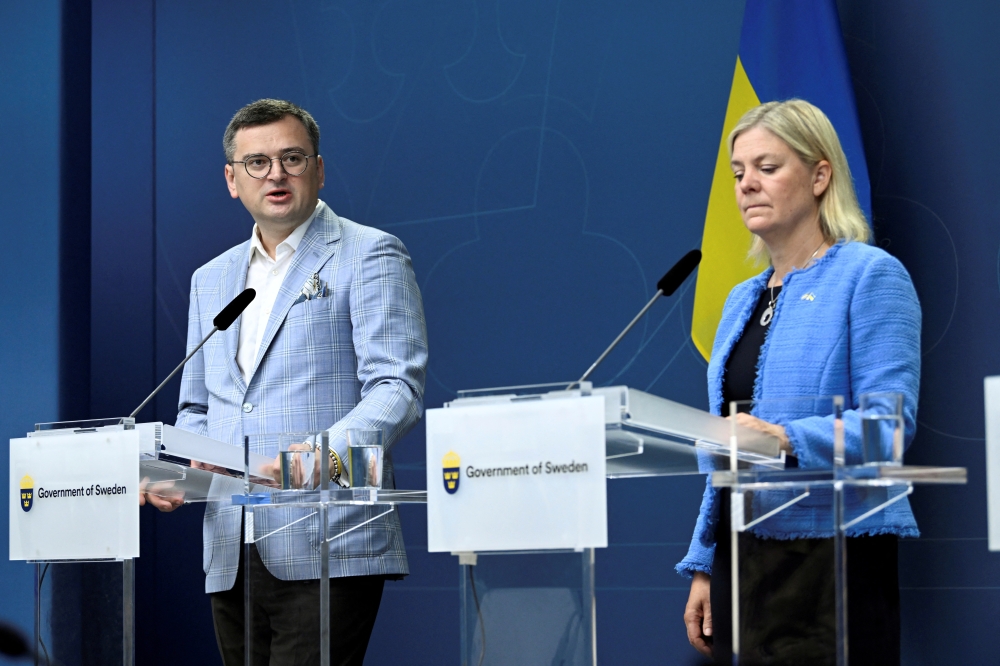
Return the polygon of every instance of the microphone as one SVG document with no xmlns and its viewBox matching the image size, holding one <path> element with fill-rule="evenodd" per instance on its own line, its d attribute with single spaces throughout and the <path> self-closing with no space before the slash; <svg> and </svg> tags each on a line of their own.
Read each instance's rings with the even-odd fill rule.
<svg viewBox="0 0 1000 666">
<path fill-rule="evenodd" d="M 693 249 L 683 256 L 657 283 L 657 292 L 601 355 L 575 384 L 579 384 L 586 380 L 597 367 L 646 313 L 660 296 L 671 296 L 677 289 L 690 275 L 698 265 L 702 257 L 700 249 Z M 571 384 L 567 389 L 571 388 L 574 384 Z"/>
<path fill-rule="evenodd" d="M 34 655 L 31 649 L 27 638 L 15 627 L 4 622 L 0 622 L 0 654 L 12 657 L 29 657 Z"/>
<path fill-rule="evenodd" d="M 45 666 L 49 666 L 56 663 L 54 659 L 50 659 L 43 643 L 41 644 L 44 654 L 40 653 L 34 649 L 26 636 L 17 627 L 4 621 L 0 621 L 0 654 L 18 660 L 26 658 L 33 659 L 35 664 L 41 664 Z"/>
<path fill-rule="evenodd" d="M 225 331 L 255 298 L 256 293 L 254 289 L 248 288 L 235 297 L 230 303 L 219 312 L 213 320 L 214 330 L 206 337 L 206 341 L 217 330 Z"/>
<path fill-rule="evenodd" d="M 658 290 L 665 296 L 671 296 L 676 290 L 691 274 L 701 261 L 702 255 L 701 250 L 695 249 L 685 254 L 657 283 Z"/>
<path fill-rule="evenodd" d="M 226 330 L 254 299 L 256 294 L 254 289 L 248 288 L 238 295 L 216 315 L 213 321 L 213 328 L 205 337 L 129 416 L 133 419 L 170 380 L 217 331 Z"/>
</svg>

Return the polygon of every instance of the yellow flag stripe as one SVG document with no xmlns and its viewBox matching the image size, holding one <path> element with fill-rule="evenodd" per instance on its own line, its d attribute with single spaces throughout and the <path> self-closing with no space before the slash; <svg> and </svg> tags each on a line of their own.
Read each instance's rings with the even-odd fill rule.
<svg viewBox="0 0 1000 666">
<path fill-rule="evenodd" d="M 736 204 L 734 184 L 727 144 L 728 135 L 743 114 L 760 103 L 738 57 L 735 70 L 707 209 L 701 249 L 703 257 L 697 277 L 692 324 L 692 338 L 696 347 L 707 361 L 710 357 L 715 335 L 727 295 L 734 286 L 760 272 L 761 268 L 747 259 L 751 236 L 744 226 Z"/>
</svg>

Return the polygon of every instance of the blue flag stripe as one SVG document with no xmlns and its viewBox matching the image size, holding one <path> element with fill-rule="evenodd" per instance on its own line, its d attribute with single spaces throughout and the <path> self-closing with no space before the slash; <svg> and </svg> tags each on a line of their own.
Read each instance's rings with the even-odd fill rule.
<svg viewBox="0 0 1000 666">
<path fill-rule="evenodd" d="M 854 181 L 859 203 L 871 223 L 871 198 L 869 178 L 851 79 L 837 11 L 833 0 L 747 0 L 743 21 L 739 54 L 749 80 L 761 102 L 797 97 L 809 101 L 824 111 L 836 129 L 848 160 Z"/>
</svg>

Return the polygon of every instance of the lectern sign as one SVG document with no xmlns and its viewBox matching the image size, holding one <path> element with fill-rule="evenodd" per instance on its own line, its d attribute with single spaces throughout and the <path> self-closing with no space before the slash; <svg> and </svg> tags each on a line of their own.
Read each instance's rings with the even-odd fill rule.
<svg viewBox="0 0 1000 666">
<path fill-rule="evenodd" d="M 69 560 L 134 558 L 139 555 L 138 510 L 138 473 L 139 435 L 136 430 L 55 434 L 10 440 L 9 556 L 11 560 Z"/>
<path fill-rule="evenodd" d="M 607 546 L 604 411 L 604 396 L 570 397 L 554 399 L 503 402 L 427 410 L 428 549 L 432 552 L 524 550 L 603 547 Z"/>
</svg>

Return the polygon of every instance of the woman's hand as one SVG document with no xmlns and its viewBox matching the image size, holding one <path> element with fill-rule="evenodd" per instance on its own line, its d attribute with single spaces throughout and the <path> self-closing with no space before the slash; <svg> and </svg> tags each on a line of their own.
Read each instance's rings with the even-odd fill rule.
<svg viewBox="0 0 1000 666">
<path fill-rule="evenodd" d="M 684 619 L 690 644 L 702 654 L 707 657 L 712 658 L 712 647 L 706 639 L 713 635 L 710 595 L 710 576 L 702 572 L 694 572 L 689 598 L 685 610 Z"/>
<path fill-rule="evenodd" d="M 739 425 L 753 429 L 775 437 L 779 440 L 780 449 L 789 455 L 794 455 L 785 428 L 782 426 L 770 423 L 746 413 L 737 413 L 736 420 Z"/>
</svg>

